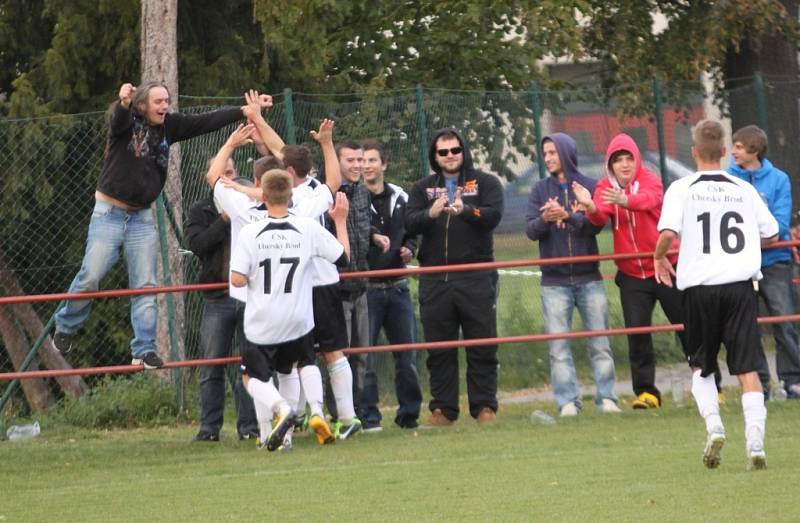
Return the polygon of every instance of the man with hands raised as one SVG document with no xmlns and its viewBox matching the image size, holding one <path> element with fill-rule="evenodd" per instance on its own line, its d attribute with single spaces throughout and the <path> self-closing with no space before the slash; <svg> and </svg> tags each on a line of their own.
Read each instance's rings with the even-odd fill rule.
<svg viewBox="0 0 800 523">
<path fill-rule="evenodd" d="M 157 236 L 151 205 L 161 192 L 166 182 L 170 145 L 216 130 L 244 117 L 243 108 L 229 108 L 193 115 L 169 112 L 170 94 L 163 82 L 148 81 L 137 87 L 125 82 L 120 88 L 117 99 L 107 110 L 108 127 L 105 157 L 95 193 L 95 204 L 89 226 L 85 255 L 80 269 L 69 288 L 70 293 L 96 291 L 101 281 L 119 259 L 120 251 L 124 249 L 130 288 L 156 287 L 157 283 Z M 134 335 L 130 345 L 134 364 L 142 364 L 147 369 L 160 368 L 163 363 L 156 350 L 156 334 L 157 312 L 155 294 L 132 297 L 131 319 Z M 56 315 L 55 347 L 65 353 L 70 350 L 75 332 L 89 318 L 92 300 L 69 300 Z M 255 103 L 267 103 L 259 98 Z"/>
</svg>

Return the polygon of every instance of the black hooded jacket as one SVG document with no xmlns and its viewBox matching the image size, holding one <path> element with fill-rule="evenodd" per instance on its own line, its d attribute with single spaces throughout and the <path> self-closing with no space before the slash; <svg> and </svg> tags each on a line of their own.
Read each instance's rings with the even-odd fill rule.
<svg viewBox="0 0 800 523">
<path fill-rule="evenodd" d="M 422 266 L 472 263 L 493 261 L 493 230 L 501 220 L 504 206 L 502 185 L 497 177 L 475 169 L 468 144 L 454 128 L 438 130 L 431 139 L 429 150 L 429 161 L 434 173 L 418 182 L 412 187 L 406 211 L 406 231 L 408 235 L 423 235 L 417 257 Z M 446 194 L 445 178 L 436 162 L 436 142 L 444 132 L 454 133 L 463 148 L 463 163 L 457 186 L 462 189 L 463 212 L 455 217 L 443 212 L 437 219 L 429 217 L 428 210 L 439 195 Z M 429 277 L 445 280 L 466 276 L 470 273 L 440 273 Z"/>
</svg>

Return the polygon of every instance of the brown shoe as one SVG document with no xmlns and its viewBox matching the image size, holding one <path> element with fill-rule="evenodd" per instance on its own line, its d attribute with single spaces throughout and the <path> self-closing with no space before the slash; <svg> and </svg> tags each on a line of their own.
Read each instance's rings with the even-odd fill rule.
<svg viewBox="0 0 800 523">
<path fill-rule="evenodd" d="M 476 421 L 479 425 L 495 423 L 496 419 L 496 414 L 492 409 L 488 407 L 483 407 L 480 411 L 476 419 Z"/>
<path fill-rule="evenodd" d="M 446 417 L 443 413 L 441 409 L 434 409 L 432 413 L 431 417 L 428 422 L 424 426 L 424 428 L 436 428 L 449 427 L 453 425 L 454 421 Z"/>
</svg>

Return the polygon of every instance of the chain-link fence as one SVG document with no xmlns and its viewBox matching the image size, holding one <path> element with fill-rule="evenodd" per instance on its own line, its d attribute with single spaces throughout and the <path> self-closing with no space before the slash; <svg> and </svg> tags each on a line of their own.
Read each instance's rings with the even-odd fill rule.
<svg viewBox="0 0 800 523">
<path fill-rule="evenodd" d="M 334 140 L 376 138 L 386 145 L 389 156 L 387 179 L 406 188 L 428 172 L 428 139 L 436 128 L 451 126 L 464 130 L 479 168 L 500 175 L 505 187 L 505 215 L 495 234 L 497 260 L 538 257 L 537 245 L 525 237 L 525 209 L 531 186 L 545 174 L 533 147 L 546 134 L 557 131 L 569 133 L 578 142 L 580 170 L 596 179 L 604 175 L 604 152 L 611 138 L 620 131 L 630 134 L 642 150 L 644 163 L 668 183 L 693 172 L 690 151 L 692 125 L 704 117 L 719 118 L 726 106 L 745 108 L 743 113 L 730 115 L 735 124 L 757 123 L 770 130 L 773 141 L 786 142 L 785 126 L 767 127 L 766 114 L 783 114 L 797 123 L 797 82 L 766 84 L 759 80 L 722 94 L 722 112 L 699 84 L 681 107 L 662 106 L 659 84 L 653 85 L 653 112 L 638 116 L 623 116 L 612 93 L 601 90 L 543 92 L 533 89 L 523 92 L 464 92 L 421 88 L 368 95 L 321 96 L 284 91 L 265 116 L 286 142 L 308 144 L 321 164 L 321 154 L 309 134 L 324 117 L 336 120 Z M 102 112 L 32 119 L 0 120 L 0 178 L 2 185 L 0 215 L 0 293 L 5 295 L 65 292 L 81 264 L 97 176 L 101 167 L 106 128 Z M 128 298 L 96 300 L 91 318 L 79 331 L 65 365 L 85 367 L 128 363 L 131 333 Z M 542 332 L 537 268 L 502 271 L 498 309 L 499 336 Z M 0 373 L 16 370 L 57 308 L 57 302 L 0 306 Z M 180 144 L 182 202 L 166 201 L 169 218 L 161 222 L 170 235 L 192 203 L 210 193 L 203 176 L 208 158 L 216 152 L 234 126 Z M 549 367 L 545 344 L 503 346 L 500 352 L 500 387 L 508 390 L 547 382 Z M 189 292 L 183 303 L 185 321 L 172 329 L 183 342 L 185 358 L 197 358 L 201 295 Z M 180 101 L 184 112 L 199 112 L 223 105 L 239 105 L 242 100 L 183 97 Z M 63 390 L 52 383 L 39 386 L 39 400 L 31 402 L 32 391 L 23 390 L 27 401 L 40 407 L 60 398 Z M 172 274 L 183 273 L 185 283 L 196 282 L 197 261 L 190 253 L 184 253 L 178 266 L 171 267 Z M 382 394 L 392 390 L 392 356 L 379 356 L 379 372 Z M 613 328 L 623 326 L 617 288 L 609 281 L 610 323 Z M 127 288 L 125 267 L 121 262 L 103 282 L 103 289 Z M 671 334 L 656 335 L 656 349 L 661 356 L 679 357 Z M 245 146 L 234 156 L 239 173 L 248 176 L 255 149 Z M 612 339 L 620 373 L 627 374 L 627 345 L 623 338 Z M 589 374 L 581 342 L 577 341 L 576 359 Z M 601 252 L 612 252 L 610 234 L 601 234 Z M 30 368 L 52 367 L 53 363 L 40 354 Z M 427 382 L 423 354 L 418 354 L 422 382 Z M 611 276 L 615 271 L 612 263 L 603 263 L 603 272 Z M 177 381 L 181 388 L 192 382 L 191 378 Z M 768 107 L 775 99 L 787 107 Z M 667 323 L 659 311 L 655 323 Z M 790 173 L 798 163 L 784 165 Z"/>
</svg>

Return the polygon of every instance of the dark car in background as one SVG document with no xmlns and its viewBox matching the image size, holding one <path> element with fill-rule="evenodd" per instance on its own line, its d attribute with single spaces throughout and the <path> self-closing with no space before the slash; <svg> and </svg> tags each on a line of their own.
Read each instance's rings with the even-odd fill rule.
<svg viewBox="0 0 800 523">
<path fill-rule="evenodd" d="M 534 163 L 526 169 L 513 181 L 506 183 L 504 188 L 505 208 L 503 219 L 496 229 L 496 233 L 507 233 L 524 232 L 526 225 L 525 215 L 529 196 L 533 185 L 539 178 L 538 166 Z M 601 155 L 578 155 L 578 169 L 585 175 L 598 180 L 606 175 L 605 164 L 605 157 Z M 695 173 L 693 169 L 675 159 L 666 157 L 667 184 L 676 180 Z M 642 160 L 644 167 L 658 175 L 660 171 L 659 164 L 659 154 L 652 152 L 644 152 Z"/>
</svg>

